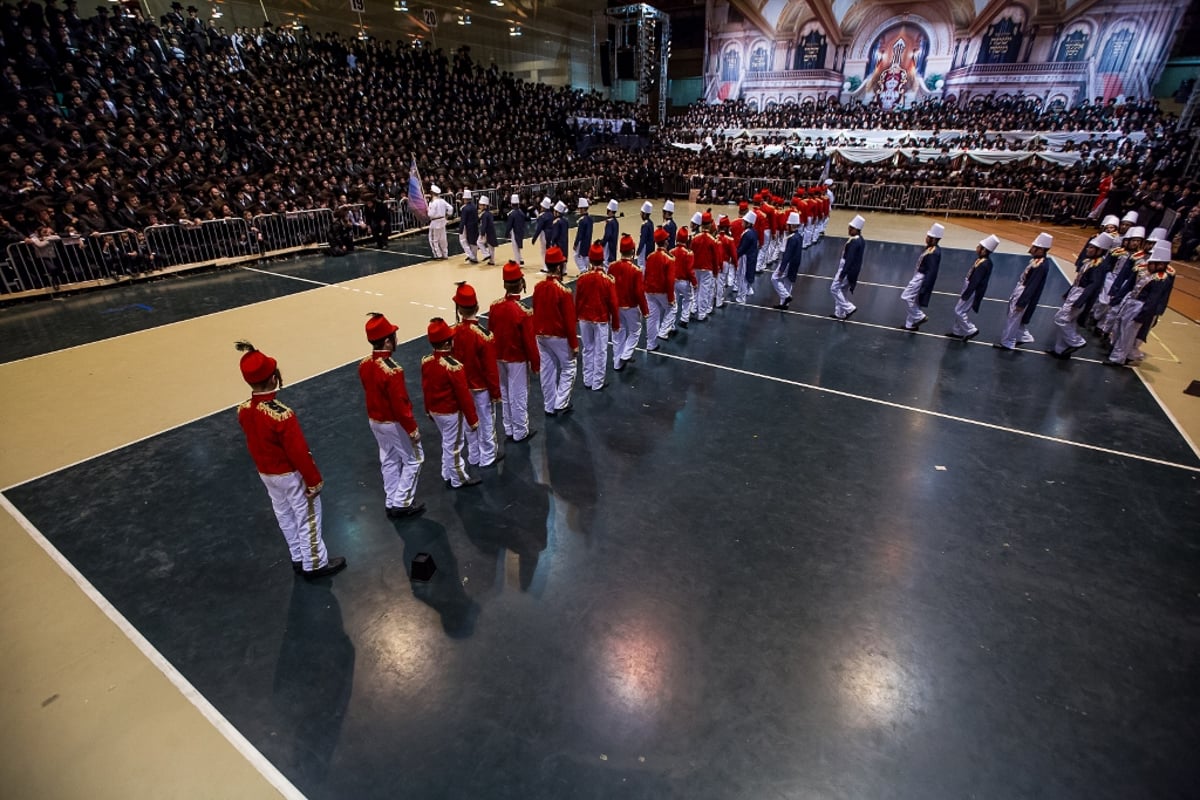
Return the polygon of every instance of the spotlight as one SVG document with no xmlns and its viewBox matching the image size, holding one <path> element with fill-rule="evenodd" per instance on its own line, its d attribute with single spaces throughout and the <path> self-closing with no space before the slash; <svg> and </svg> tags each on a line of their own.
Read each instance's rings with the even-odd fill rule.
<svg viewBox="0 0 1200 800">
<path fill-rule="evenodd" d="M 503 7 L 503 0 L 490 0 L 490 4 L 496 7 Z"/>
<path fill-rule="evenodd" d="M 522 36 L 522 31 L 519 25 L 514 25 L 509 27 L 509 35 L 513 37 L 517 37 Z"/>
<path fill-rule="evenodd" d="M 407 13 L 409 10 L 407 3 L 407 0 L 395 0 L 393 7 L 394 12 L 398 12 Z"/>
<path fill-rule="evenodd" d="M 459 15 L 457 21 L 459 25 L 467 26 L 471 25 L 471 17 L 469 13 L 467 14 Z"/>
</svg>

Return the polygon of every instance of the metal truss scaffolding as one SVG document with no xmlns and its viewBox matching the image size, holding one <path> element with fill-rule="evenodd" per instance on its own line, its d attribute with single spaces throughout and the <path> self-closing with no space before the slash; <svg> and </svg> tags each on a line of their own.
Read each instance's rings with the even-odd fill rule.
<svg viewBox="0 0 1200 800">
<path fill-rule="evenodd" d="M 671 28 L 669 15 L 645 3 L 610 8 L 603 12 L 606 23 L 615 33 L 615 43 L 619 49 L 632 48 L 637 82 L 636 103 L 649 106 L 653 101 L 657 106 L 657 123 L 662 124 L 665 119 L 669 91 L 667 79 L 671 45 Z"/>
</svg>

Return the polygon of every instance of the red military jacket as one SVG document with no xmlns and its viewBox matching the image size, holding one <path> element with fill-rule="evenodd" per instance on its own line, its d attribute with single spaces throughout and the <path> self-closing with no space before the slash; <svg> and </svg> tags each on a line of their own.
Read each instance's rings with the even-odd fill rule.
<svg viewBox="0 0 1200 800">
<path fill-rule="evenodd" d="M 465 370 L 468 388 L 472 391 L 487 390 L 493 400 L 500 399 L 500 389 L 498 367 L 496 361 L 493 335 L 482 328 L 476 319 L 460 321 L 454 328 L 455 334 L 453 341 L 452 352 L 455 359 L 461 363 Z"/>
<path fill-rule="evenodd" d="M 674 303 L 674 260 L 665 249 L 659 248 L 647 256 L 645 271 L 645 290 L 647 294 L 666 294 L 669 303 Z"/>
<path fill-rule="evenodd" d="M 765 241 L 765 233 L 770 227 L 770 218 L 766 209 L 774 210 L 764 203 L 756 212 L 756 220 L 754 225 L 754 229 L 758 237 L 760 248 Z"/>
<path fill-rule="evenodd" d="M 469 425 L 473 427 L 478 424 L 478 417 L 474 403 L 467 386 L 466 375 L 463 366 L 448 353 L 436 352 L 423 358 L 422 363 L 422 386 L 426 411 L 431 414 L 464 414 Z"/>
<path fill-rule="evenodd" d="M 692 253 L 687 247 L 680 245 L 670 252 L 675 262 L 675 281 L 686 281 L 695 286 L 697 285 L 697 279 L 693 269 L 694 257 Z"/>
<path fill-rule="evenodd" d="M 739 241 L 745 228 L 745 220 L 739 217 L 730 222 L 730 231 L 734 242 Z"/>
<path fill-rule="evenodd" d="M 727 263 L 734 264 L 737 262 L 736 249 L 736 241 L 730 234 L 719 234 L 718 241 L 721 248 L 720 253 L 722 264 Z"/>
<path fill-rule="evenodd" d="M 246 438 L 248 449 L 258 472 L 265 475 L 283 475 L 298 471 L 308 489 L 321 488 L 323 482 L 294 412 L 276 399 L 276 392 L 252 393 L 252 398 L 238 406 L 238 418 Z"/>
<path fill-rule="evenodd" d="M 786 221 L 791 210 L 786 206 L 777 210 L 775 214 L 775 229 L 786 235 L 787 229 Z"/>
<path fill-rule="evenodd" d="M 708 232 L 703 231 L 694 237 L 691 242 L 694 269 L 712 272 L 718 271 L 720 264 L 720 244 Z"/>
<path fill-rule="evenodd" d="M 573 296 L 557 276 L 549 276 L 535 287 L 533 294 L 534 331 L 537 336 L 563 337 L 567 339 L 569 348 L 573 351 L 578 349 L 577 319 Z"/>
<path fill-rule="evenodd" d="M 579 320 L 598 323 L 610 322 L 612 331 L 619 331 L 620 323 L 615 281 L 610 275 L 598 270 L 590 270 L 579 277 L 575 285 L 575 306 Z"/>
<path fill-rule="evenodd" d="M 643 274 L 636 264 L 625 258 L 611 263 L 609 267 L 609 275 L 614 279 L 618 305 L 621 309 L 638 307 L 644 317 L 648 315 L 648 307 L 645 295 Z"/>
<path fill-rule="evenodd" d="M 365 393 L 368 419 L 378 422 L 397 422 L 410 435 L 418 428 L 413 415 L 411 400 L 407 391 L 403 369 L 392 358 L 391 351 L 374 351 L 371 356 L 360 361 L 358 372 Z"/>
<path fill-rule="evenodd" d="M 520 303 L 520 295 L 510 294 L 492 303 L 489 312 L 489 324 L 494 339 L 495 355 L 498 360 L 509 363 L 528 362 L 533 372 L 540 372 L 540 353 L 537 347 L 534 327 L 533 312 Z"/>
</svg>

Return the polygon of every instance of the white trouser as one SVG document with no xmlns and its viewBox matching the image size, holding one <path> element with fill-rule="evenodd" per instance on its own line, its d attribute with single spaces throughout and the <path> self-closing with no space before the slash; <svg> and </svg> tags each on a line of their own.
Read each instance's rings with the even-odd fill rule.
<svg viewBox="0 0 1200 800">
<path fill-rule="evenodd" d="M 542 232 L 537 238 L 537 244 L 539 245 L 543 261 L 548 245 L 548 238 L 546 234 Z"/>
<path fill-rule="evenodd" d="M 972 308 L 972 299 L 964 300 L 960 298 L 956 303 L 954 309 L 954 320 L 951 330 L 952 335 L 963 337 L 975 334 L 978 329 L 970 319 L 968 315 Z"/>
<path fill-rule="evenodd" d="M 561 410 L 570 404 L 577 368 L 575 359 L 571 356 L 569 344 L 565 337 L 545 336 L 538 336 L 537 340 L 541 361 L 540 377 L 545 411 L 549 413 Z"/>
<path fill-rule="evenodd" d="M 743 255 L 739 260 L 734 277 L 735 281 L 735 302 L 743 305 L 746 301 L 748 294 L 752 294 L 751 282 L 754 274 L 746 275 L 746 259 Z"/>
<path fill-rule="evenodd" d="M 467 466 L 463 456 L 466 422 L 462 413 L 448 414 L 430 413 L 440 432 L 442 442 L 441 477 L 455 487 L 461 486 L 467 479 Z"/>
<path fill-rule="evenodd" d="M 495 415 L 492 401 L 488 390 L 471 390 L 479 422 L 477 429 L 473 431 L 468 429 L 465 433 L 468 454 L 467 459 L 471 465 L 486 467 L 494 463 L 497 452 L 497 446 L 495 430 Z"/>
<path fill-rule="evenodd" d="M 1136 349 L 1136 341 L 1141 325 L 1135 318 L 1141 311 L 1143 307 L 1143 301 L 1127 297 L 1116 310 L 1117 317 L 1113 335 L 1114 347 L 1109 357 L 1110 361 L 1125 362 Z"/>
<path fill-rule="evenodd" d="M 760 245 L 754 270 L 756 272 L 762 272 L 766 269 L 772 236 L 770 230 L 763 233 L 763 240 Z"/>
<path fill-rule="evenodd" d="M 305 494 L 305 485 L 299 471 L 280 475 L 260 475 L 269 495 L 276 518 L 290 550 L 291 560 L 302 564 L 303 569 L 307 571 L 326 566 L 329 560 L 322 534 L 322 509 L 320 495 L 309 499 Z"/>
<path fill-rule="evenodd" d="M 834 314 L 840 318 L 844 318 L 851 313 L 856 310 L 856 306 L 846 297 L 849 291 L 849 282 L 844 273 L 844 267 L 840 266 L 831 285 L 830 291 L 835 303 Z"/>
<path fill-rule="evenodd" d="M 698 287 L 696 305 L 698 319 L 704 320 L 713 309 L 716 280 L 714 273 L 708 270 L 697 270 Z"/>
<path fill-rule="evenodd" d="M 478 242 L 479 249 L 489 264 L 494 264 L 495 252 L 495 247 L 488 243 L 485 238 L 481 237 Z"/>
<path fill-rule="evenodd" d="M 523 264 L 521 245 L 514 239 L 510 242 L 513 255 L 513 260 L 519 264 Z"/>
<path fill-rule="evenodd" d="M 472 242 L 464 232 L 460 232 L 458 238 L 463 251 L 472 261 L 478 260 L 478 248 L 476 242 Z"/>
<path fill-rule="evenodd" d="M 632 307 L 619 309 L 620 323 L 620 330 L 611 334 L 613 346 L 613 363 L 615 368 L 622 361 L 631 359 L 640 337 L 642 324 L 642 316 L 639 307 Z"/>
<path fill-rule="evenodd" d="M 669 305 L 666 293 L 650 293 L 646 295 L 649 313 L 647 317 L 646 349 L 652 351 L 658 348 L 658 342 L 655 337 L 666 340 L 667 336 L 669 317 Z"/>
<path fill-rule="evenodd" d="M 917 272 L 902 292 L 901 298 L 908 308 L 905 323 L 905 327 L 910 329 L 927 317 L 920 307 L 918 299 L 925 276 Z"/>
<path fill-rule="evenodd" d="M 771 277 L 771 283 L 779 298 L 780 305 L 791 296 L 792 290 L 794 282 L 787 279 L 786 274 L 786 269 L 780 266 L 773 271 Z"/>
<path fill-rule="evenodd" d="M 1073 305 L 1083 293 L 1082 287 L 1071 287 L 1062 306 L 1055 314 L 1054 321 L 1057 328 L 1056 341 L 1054 347 L 1055 352 L 1062 353 L 1069 348 L 1076 348 L 1084 346 L 1086 342 L 1085 338 L 1079 333 L 1076 322 L 1083 308 L 1074 308 Z"/>
<path fill-rule="evenodd" d="M 428 233 L 429 240 L 432 252 L 434 258 L 446 258 L 448 255 L 448 245 L 446 223 L 445 218 L 441 219 L 431 220 Z"/>
<path fill-rule="evenodd" d="M 734 265 L 728 261 L 722 264 L 719 278 L 715 304 L 718 308 L 724 306 L 729 289 L 733 286 L 734 274 Z"/>
<path fill-rule="evenodd" d="M 413 503 L 419 475 L 424 458 L 422 446 L 411 439 L 398 422 L 379 422 L 370 420 L 369 424 L 378 444 L 382 476 L 385 493 L 385 503 L 388 508 L 407 508 Z"/>
<path fill-rule="evenodd" d="M 502 400 L 502 423 L 505 434 L 516 439 L 524 439 L 529 433 L 528 406 L 528 379 L 529 369 L 528 362 L 511 362 L 499 361 L 498 365 Z"/>
<path fill-rule="evenodd" d="M 639 268 L 644 272 L 646 264 L 646 259 L 647 253 L 643 252 L 638 252 L 636 262 Z"/>
<path fill-rule="evenodd" d="M 582 320 L 580 322 L 582 364 L 583 368 L 583 384 L 590 389 L 600 389 L 604 383 L 606 372 L 606 360 L 610 326 L 608 322 L 594 322 Z"/>
<path fill-rule="evenodd" d="M 1016 304 L 1024 290 L 1022 285 L 1018 283 L 1010 296 L 1008 314 L 1001 338 L 1001 344 L 1009 348 L 1014 348 L 1018 341 L 1026 344 L 1034 342 L 1034 338 L 1025 325 L 1021 321 L 1025 309 L 1017 311 Z"/>
<path fill-rule="evenodd" d="M 676 305 L 678 309 L 680 322 L 687 323 L 690 319 L 694 300 L 692 284 L 686 280 L 676 280 L 675 285 Z M 675 330 L 675 308 L 672 308 L 669 317 L 668 330 Z"/>
</svg>

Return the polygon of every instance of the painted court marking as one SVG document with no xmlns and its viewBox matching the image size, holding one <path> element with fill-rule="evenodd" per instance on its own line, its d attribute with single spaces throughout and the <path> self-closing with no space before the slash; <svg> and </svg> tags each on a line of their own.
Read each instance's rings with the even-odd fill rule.
<svg viewBox="0 0 1200 800">
<path fill-rule="evenodd" d="M 240 269 L 261 274 L 293 280 L 324 287 L 333 287 L 352 292 L 384 297 L 382 293 L 370 291 L 335 283 L 324 282 L 312 279 L 245 266 L 241 266 Z"/>
<path fill-rule="evenodd" d="M 903 286 L 869 282 L 859 280 L 856 285 L 862 285 L 883 288 L 902 290 L 907 287 Z M 833 277 L 829 276 L 814 274 L 799 273 L 797 277 L 801 277 L 832 282 Z M 984 301 L 1003 303 L 1007 304 L 1010 301 L 1006 298 L 990 297 L 985 297 Z M 959 293 L 953 292 L 939 291 L 935 290 L 932 294 L 953 297 L 960 297 Z M 1057 310 L 1061 306 L 1056 306 L 1040 304 L 1036 307 L 1041 308 Z"/>
<path fill-rule="evenodd" d="M 48 555 L 62 571 L 68 575 L 82 591 L 201 714 L 258 772 L 279 793 L 290 800 L 304 800 L 304 795 L 205 698 L 75 567 L 12 503 L 6 496 L 0 493 L 0 505 Z"/>
<path fill-rule="evenodd" d="M 1094 451 L 1110 455 L 1183 470 L 1200 474 L 1200 467 L 1173 462 L 1137 454 L 1005 426 L 858 394 L 728 366 L 664 352 L 659 349 L 650 353 L 656 356 L 676 360 L 774 382 L 920 414 L 1027 437 Z M 645 348 L 637 348 L 645 352 Z"/>
</svg>

